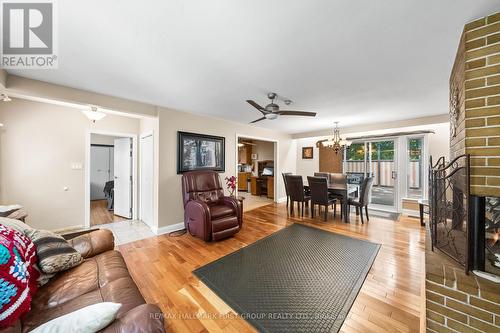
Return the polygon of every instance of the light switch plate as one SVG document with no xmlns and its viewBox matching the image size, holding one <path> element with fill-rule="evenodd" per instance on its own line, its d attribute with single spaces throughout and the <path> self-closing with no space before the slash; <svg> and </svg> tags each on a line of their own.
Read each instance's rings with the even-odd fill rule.
<svg viewBox="0 0 500 333">
<path fill-rule="evenodd" d="M 82 168 L 82 163 L 77 162 L 73 162 L 71 165 L 71 168 L 74 170 L 81 170 Z"/>
</svg>

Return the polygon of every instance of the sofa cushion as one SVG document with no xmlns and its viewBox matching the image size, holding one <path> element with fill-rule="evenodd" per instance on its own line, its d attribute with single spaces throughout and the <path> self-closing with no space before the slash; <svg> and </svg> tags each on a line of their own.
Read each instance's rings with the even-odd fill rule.
<svg viewBox="0 0 500 333">
<path fill-rule="evenodd" d="M 212 233 L 220 232 L 227 229 L 231 229 L 235 227 L 239 227 L 238 220 L 236 216 L 226 216 L 216 220 L 212 220 Z"/>
<path fill-rule="evenodd" d="M 231 207 L 224 205 L 212 205 L 214 206 L 209 206 L 210 213 L 212 219 L 218 219 L 225 216 L 229 216 L 234 215 L 234 211 Z"/>
<path fill-rule="evenodd" d="M 76 250 L 61 236 L 49 231 L 45 230 L 30 229 L 25 231 L 26 236 L 32 240 L 36 247 L 39 268 L 44 272 L 48 274 L 63 271 L 78 265 L 83 261 L 81 254 Z"/>
</svg>

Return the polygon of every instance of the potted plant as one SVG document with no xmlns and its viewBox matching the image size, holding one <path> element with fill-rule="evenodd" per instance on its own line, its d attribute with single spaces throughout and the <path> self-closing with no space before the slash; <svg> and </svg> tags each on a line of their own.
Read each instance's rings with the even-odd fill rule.
<svg viewBox="0 0 500 333">
<path fill-rule="evenodd" d="M 236 182 L 237 178 L 235 176 L 225 177 L 226 185 L 226 187 L 231 197 L 234 197 L 236 188 Z"/>
</svg>

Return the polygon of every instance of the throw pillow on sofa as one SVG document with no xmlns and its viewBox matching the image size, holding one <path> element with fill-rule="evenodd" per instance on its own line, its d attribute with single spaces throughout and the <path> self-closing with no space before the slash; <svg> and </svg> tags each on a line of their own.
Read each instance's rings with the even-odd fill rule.
<svg viewBox="0 0 500 333">
<path fill-rule="evenodd" d="M 61 236 L 46 230 L 31 229 L 26 231 L 25 230 L 26 236 L 30 238 L 35 245 L 38 259 L 38 267 L 45 273 L 50 274 L 66 270 L 79 265 L 83 260 L 81 254 L 77 251 Z"/>
<path fill-rule="evenodd" d="M 36 280 L 38 277 L 38 272 L 35 268 L 36 260 L 35 247 L 31 240 L 20 232 L 0 224 L 0 329 L 6 328 L 16 321 L 21 315 L 29 311 L 32 297 L 36 291 L 37 287 Z"/>
<path fill-rule="evenodd" d="M 22 208 L 22 206 L 18 205 L 12 205 L 6 206 L 0 205 L 0 217 L 4 217 L 8 216 L 14 212 Z"/>
<path fill-rule="evenodd" d="M 122 304 L 109 302 L 103 302 L 88 306 L 49 321 L 31 331 L 33 333 L 92 333 L 100 331 L 114 321 L 118 312 Z"/>
<path fill-rule="evenodd" d="M 23 233 L 26 234 L 26 231 L 32 229 L 30 226 L 25 223 L 21 221 L 9 218 L 4 217 L 0 217 L 0 224 L 4 225 L 7 227 Z"/>
</svg>

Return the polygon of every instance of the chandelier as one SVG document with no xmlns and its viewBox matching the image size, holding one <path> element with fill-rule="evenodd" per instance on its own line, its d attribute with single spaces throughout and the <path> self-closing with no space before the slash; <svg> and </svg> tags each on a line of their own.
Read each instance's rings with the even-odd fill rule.
<svg viewBox="0 0 500 333">
<path fill-rule="evenodd" d="M 332 149 L 334 150 L 337 155 L 342 148 L 343 147 L 347 147 L 351 145 L 351 142 L 347 140 L 340 137 L 340 133 L 338 127 L 338 122 L 339 121 L 335 122 L 335 127 L 333 133 L 333 137 L 330 138 L 322 142 L 323 146 L 327 148 Z"/>
</svg>

